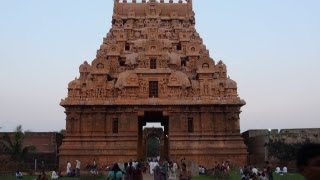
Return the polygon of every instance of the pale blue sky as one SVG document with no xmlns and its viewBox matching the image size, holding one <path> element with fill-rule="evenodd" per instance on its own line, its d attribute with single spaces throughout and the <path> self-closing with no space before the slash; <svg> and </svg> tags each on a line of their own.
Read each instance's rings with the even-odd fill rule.
<svg viewBox="0 0 320 180">
<path fill-rule="evenodd" d="M 320 1 L 316 0 L 212 0 L 194 0 L 194 10 L 196 14 L 196 26 L 207 47 L 210 51 L 210 55 L 217 61 L 221 59 L 227 64 L 229 74 L 238 84 L 238 90 L 240 97 L 246 100 L 247 105 L 242 108 L 241 119 L 241 130 L 267 128 L 320 128 L 320 61 Z M 78 67 L 85 60 L 92 61 L 105 35 L 111 26 L 111 20 L 113 4 L 113 0 L 30 0 L 26 1 L 16 0 L 3 0 L 0 4 L 0 75 L 1 79 L 0 92 L 0 123 L 1 131 L 12 131 L 17 124 L 22 124 L 24 129 L 35 131 L 58 131 L 65 128 L 65 118 L 64 109 L 59 106 L 60 99 L 66 96 L 68 82 L 78 75 Z"/>
</svg>

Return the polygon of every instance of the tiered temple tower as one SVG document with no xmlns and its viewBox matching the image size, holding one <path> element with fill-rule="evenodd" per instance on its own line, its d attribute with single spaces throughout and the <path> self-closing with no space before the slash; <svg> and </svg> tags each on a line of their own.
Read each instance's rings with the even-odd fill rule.
<svg viewBox="0 0 320 180">
<path fill-rule="evenodd" d="M 66 118 L 66 134 L 60 150 L 60 165 L 64 166 L 67 160 L 72 161 L 79 159 L 84 164 L 90 163 L 95 159 L 100 165 L 127 161 L 131 159 L 144 159 L 146 150 L 142 127 L 148 122 L 160 122 L 164 127 L 164 133 L 161 144 L 161 158 L 180 161 L 183 157 L 209 167 L 217 161 L 229 160 L 242 166 L 247 160 L 247 149 L 240 135 L 239 116 L 241 107 L 246 103 L 237 96 L 237 84 L 227 76 L 226 65 L 221 61 L 216 62 L 209 56 L 209 52 L 195 28 L 195 19 L 191 0 L 166 3 L 162 0 L 159 2 L 154 0 L 138 2 L 134 0 L 131 2 L 115 0 L 111 28 L 97 52 L 96 58 L 90 63 L 85 61 L 79 68 L 80 76 L 68 84 L 68 96 L 59 103 L 65 108 Z"/>
</svg>

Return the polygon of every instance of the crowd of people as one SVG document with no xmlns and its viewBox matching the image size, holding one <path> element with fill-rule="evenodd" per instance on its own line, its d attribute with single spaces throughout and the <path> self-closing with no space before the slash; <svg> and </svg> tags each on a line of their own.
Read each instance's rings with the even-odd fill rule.
<svg viewBox="0 0 320 180">
<path fill-rule="evenodd" d="M 217 178 L 225 178 L 229 177 L 229 174 L 231 169 L 231 165 L 230 161 L 224 161 L 220 163 L 216 162 L 215 161 L 215 165 L 211 168 L 207 168 L 204 166 L 200 165 L 198 171 L 199 169 L 199 175 L 206 175 L 213 176 Z"/>
<path fill-rule="evenodd" d="M 266 161 L 265 166 L 261 169 L 259 169 L 255 166 L 245 166 L 242 168 L 240 168 L 240 172 L 241 180 L 273 180 L 273 169 L 268 161 Z"/>
<path fill-rule="evenodd" d="M 178 176 L 178 166 L 176 162 L 166 161 L 167 160 L 161 161 L 160 161 L 153 159 L 149 159 L 149 160 L 145 162 L 141 161 L 139 162 L 135 161 L 131 161 L 128 163 L 124 163 L 124 165 L 123 169 L 119 168 L 118 164 L 114 164 L 114 165 L 111 170 L 110 172 L 109 170 L 108 177 L 111 179 L 120 179 L 121 176 L 120 171 L 122 174 L 123 179 L 128 180 L 142 180 L 143 178 L 143 173 L 148 173 L 152 176 L 153 176 L 155 180 L 174 180 L 178 179 L 177 174 Z M 179 173 L 182 174 L 184 173 Z"/>
<path fill-rule="evenodd" d="M 104 166 L 100 170 L 107 172 L 107 179 L 112 180 L 143 180 L 143 174 L 148 173 L 155 178 L 153 180 L 191 180 L 191 174 L 190 169 L 187 168 L 187 164 L 185 158 L 183 158 L 180 163 L 163 160 L 164 161 L 159 161 L 159 159 L 150 159 L 147 161 L 129 161 L 129 163 L 121 164 L 121 166 L 117 163 L 113 164 L 112 167 Z M 297 158 L 297 167 L 300 173 L 308 180 L 320 180 L 320 144 L 311 144 L 303 146 L 299 151 Z M 258 168 L 255 166 L 245 166 L 240 169 L 241 180 L 273 180 L 273 174 L 277 173 L 281 175 L 288 173 L 288 167 L 272 167 L 270 163 L 267 160 L 262 168 Z M 203 166 L 199 166 L 199 175 L 208 175 L 224 179 L 229 177 L 229 173 L 232 168 L 232 164 L 228 161 L 224 161 L 221 163 L 216 162 L 212 169 Z M 76 159 L 74 169 L 70 161 L 67 162 L 66 170 L 64 175 L 70 177 L 80 177 L 81 162 Z M 92 175 L 99 175 L 96 161 L 93 159 L 93 163 L 85 167 Z M 43 168 L 41 172 L 37 177 L 36 180 L 45 180 L 49 179 Z M 51 172 L 51 179 L 57 179 L 62 176 L 61 171 L 57 172 L 55 170 Z M 15 172 L 16 179 L 22 179 L 23 175 L 19 169 Z"/>
<path fill-rule="evenodd" d="M 143 180 L 143 173 L 148 173 L 153 176 L 155 180 L 175 180 L 179 179 L 184 180 L 190 180 L 191 176 L 189 171 L 187 171 L 187 166 L 183 158 L 180 163 L 181 169 L 178 173 L 179 167 L 178 162 L 166 161 L 167 160 L 160 161 L 156 158 L 152 159 L 148 159 L 147 161 L 131 161 L 123 163 L 116 163 L 111 166 L 104 166 L 98 169 L 107 172 L 107 178 L 113 180 Z M 67 162 L 66 171 L 66 176 L 71 177 L 79 177 L 80 175 L 81 162 L 78 160 L 76 160 L 76 165 L 74 169 L 70 161 Z M 91 174 L 98 175 L 99 173 L 97 168 L 97 164 L 95 159 L 92 164 L 87 165 L 86 168 Z M 62 175 L 56 174 L 52 174 L 52 177 L 57 175 L 57 178 Z"/>
<path fill-rule="evenodd" d="M 214 176 L 221 177 L 227 177 L 229 176 L 230 168 L 231 170 L 230 165 L 232 164 L 228 161 L 224 161 L 221 163 L 217 163 L 216 161 L 216 165 L 214 167 L 212 173 L 213 171 L 212 175 Z"/>
</svg>

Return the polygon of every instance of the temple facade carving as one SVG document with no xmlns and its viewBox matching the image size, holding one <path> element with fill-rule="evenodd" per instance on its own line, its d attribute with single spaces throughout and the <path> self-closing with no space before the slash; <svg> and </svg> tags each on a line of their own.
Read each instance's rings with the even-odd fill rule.
<svg viewBox="0 0 320 180">
<path fill-rule="evenodd" d="M 166 2 L 153 0 L 138 2 L 134 1 L 130 2 L 115 0 L 111 27 L 91 63 L 85 62 L 79 66 L 80 75 L 68 84 L 68 96 L 61 100 L 60 105 L 65 108 L 66 116 L 66 135 L 60 150 L 60 163 L 64 164 L 67 160 L 78 159 L 86 164 L 92 162 L 93 158 L 101 164 L 125 161 L 132 159 L 142 159 L 146 158 L 141 148 L 144 143 L 142 127 L 149 122 L 160 122 L 164 127 L 164 135 L 163 142 L 162 158 L 177 160 L 186 157 L 200 164 L 210 166 L 216 161 L 229 160 L 237 164 L 245 164 L 247 153 L 246 148 L 240 135 L 239 115 L 241 107 L 246 104 L 238 95 L 236 82 L 228 77 L 226 65 L 221 61 L 216 61 L 209 55 L 209 51 L 195 28 L 195 14 L 192 9 L 192 0 L 164 3 Z"/>
</svg>

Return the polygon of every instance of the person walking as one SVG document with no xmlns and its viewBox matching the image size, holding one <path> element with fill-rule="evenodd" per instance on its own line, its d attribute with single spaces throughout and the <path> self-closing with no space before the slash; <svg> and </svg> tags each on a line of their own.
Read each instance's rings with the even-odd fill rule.
<svg viewBox="0 0 320 180">
<path fill-rule="evenodd" d="M 67 161 L 67 164 L 66 175 L 69 176 L 71 175 L 71 165 L 70 161 Z"/>
<path fill-rule="evenodd" d="M 135 176 L 135 180 L 143 180 L 142 169 L 142 165 L 139 161 L 137 165 L 137 166 L 134 171 Z"/>
<path fill-rule="evenodd" d="M 80 170 L 81 162 L 78 160 L 76 160 L 76 171 L 75 175 L 76 177 L 80 177 Z"/>
<path fill-rule="evenodd" d="M 270 161 L 266 161 L 266 168 L 265 166 L 267 177 L 268 175 L 268 180 L 273 180 L 273 170 L 269 162 Z"/>
</svg>

